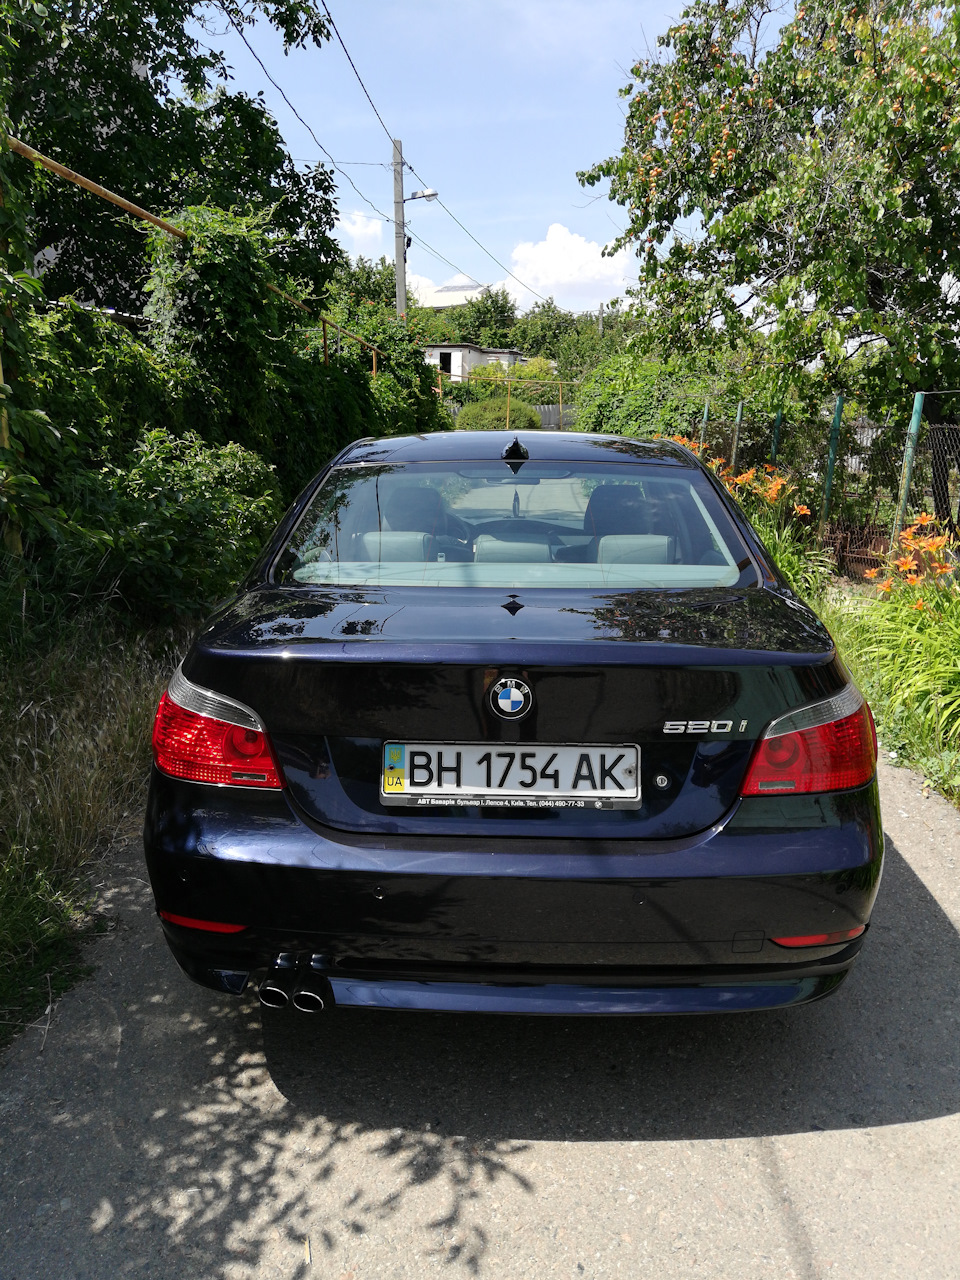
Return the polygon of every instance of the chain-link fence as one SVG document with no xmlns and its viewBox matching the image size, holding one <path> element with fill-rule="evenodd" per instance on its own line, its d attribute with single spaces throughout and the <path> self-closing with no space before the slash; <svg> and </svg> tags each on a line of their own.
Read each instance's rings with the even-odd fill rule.
<svg viewBox="0 0 960 1280">
<path fill-rule="evenodd" d="M 935 517 L 945 531 L 956 532 L 960 522 L 960 426 L 922 421 L 923 400 L 906 401 L 900 413 L 891 412 L 883 423 L 844 412 L 842 401 L 814 421 L 793 421 L 783 412 L 775 417 L 757 417 L 740 408 L 736 414 L 692 421 L 689 435 L 703 442 L 710 453 L 723 459 L 735 473 L 772 462 L 788 473 L 796 489 L 796 500 L 809 508 L 821 544 L 833 550 L 839 571 L 855 578 L 882 564 L 898 532 L 924 511 Z"/>
<path fill-rule="evenodd" d="M 677 406 L 673 415 L 678 432 L 722 461 L 735 474 L 774 463 L 790 477 L 796 503 L 810 509 L 806 519 L 822 544 L 832 550 L 839 572 L 857 578 L 883 564 L 898 532 L 924 511 L 937 518 L 944 531 L 956 532 L 960 524 L 960 426 L 923 421 L 923 398 L 905 399 L 901 410 L 892 410 L 882 423 L 854 412 L 841 401 L 826 402 L 818 416 L 798 418 L 785 411 L 775 415 L 757 414 L 746 402 L 725 413 L 691 399 Z M 559 427 L 560 405 L 536 406 L 544 427 Z M 960 418 L 960 394 L 934 402 L 938 419 L 947 405 L 955 405 Z M 563 428 L 575 425 L 576 410 L 563 404 Z M 447 403 L 455 417 L 460 406 Z"/>
</svg>

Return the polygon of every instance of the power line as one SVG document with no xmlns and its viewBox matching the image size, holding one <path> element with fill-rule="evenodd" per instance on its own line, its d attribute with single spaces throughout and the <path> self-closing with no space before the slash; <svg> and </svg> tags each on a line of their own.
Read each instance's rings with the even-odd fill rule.
<svg viewBox="0 0 960 1280">
<path fill-rule="evenodd" d="M 278 93 L 296 118 L 307 131 L 317 146 L 330 161 L 335 170 L 347 181 L 359 197 L 384 221 L 394 225 L 394 220 L 377 207 L 359 188 L 350 176 L 343 169 L 321 142 L 312 128 L 300 114 L 286 93 L 276 81 L 246 37 L 245 33 L 228 11 L 226 16 L 270 83 Z M 429 254 L 453 269 L 456 273 L 474 278 L 441 254 L 410 229 L 407 233 Z"/>
<path fill-rule="evenodd" d="M 350 54 L 340 34 L 326 1 L 322 0 L 324 10 L 330 24 L 359 83 L 368 101 L 389 141 L 393 144 L 393 138 L 364 83 Z"/>
<path fill-rule="evenodd" d="M 472 234 L 444 203 L 438 197 L 437 202 L 469 238 L 494 262 L 509 276 L 524 288 L 542 301 L 547 302 L 547 298 L 521 280 L 508 268 Z M 411 166 L 411 170 L 419 180 L 423 180 Z"/>
<path fill-rule="evenodd" d="M 326 1 L 322 0 L 324 11 L 352 69 L 357 80 L 389 141 L 393 144 L 393 136 L 385 123 L 370 94 L 338 30 Z M 468 237 L 502 270 L 525 289 L 544 302 L 548 300 L 536 290 L 521 280 L 475 237 L 438 197 L 437 202 Z M 405 164 L 425 188 L 427 183 L 417 172 L 412 165 Z"/>
</svg>

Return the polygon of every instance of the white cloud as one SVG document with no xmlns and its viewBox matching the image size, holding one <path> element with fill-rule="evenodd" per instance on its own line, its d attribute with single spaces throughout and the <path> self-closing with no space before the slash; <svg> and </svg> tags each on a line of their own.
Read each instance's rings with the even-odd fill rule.
<svg viewBox="0 0 960 1280">
<path fill-rule="evenodd" d="M 511 253 L 511 269 L 530 289 L 524 288 L 513 278 L 502 279 L 488 285 L 492 289 L 505 288 L 524 311 L 539 300 L 532 290 L 545 297 L 552 296 L 560 306 L 573 311 L 593 310 L 615 297 L 624 297 L 629 286 L 637 281 L 637 269 L 629 252 L 624 249 L 612 257 L 603 257 L 601 244 L 589 240 L 558 223 L 550 224 L 545 238 L 537 242 L 520 242 Z M 428 277 L 408 272 L 407 281 L 408 293 L 425 297 L 432 295 L 438 285 Z M 441 283 L 452 284 L 469 281 L 469 277 L 457 275 Z"/>
<path fill-rule="evenodd" d="M 559 223 L 552 223 L 548 229 L 545 238 L 538 242 L 522 242 L 515 247 L 511 256 L 511 269 L 530 289 L 523 288 L 513 278 L 498 282 L 497 287 L 506 287 L 522 309 L 537 301 L 531 289 L 544 296 L 553 296 L 559 305 L 574 310 L 592 309 L 616 296 L 622 297 L 637 273 L 628 251 L 622 250 L 612 257 L 602 256 L 603 246 L 576 233 Z"/>
<path fill-rule="evenodd" d="M 382 220 L 355 211 L 338 220 L 338 228 L 341 238 L 346 240 L 346 247 L 351 256 L 378 256 L 382 252 L 383 226 Z"/>
</svg>

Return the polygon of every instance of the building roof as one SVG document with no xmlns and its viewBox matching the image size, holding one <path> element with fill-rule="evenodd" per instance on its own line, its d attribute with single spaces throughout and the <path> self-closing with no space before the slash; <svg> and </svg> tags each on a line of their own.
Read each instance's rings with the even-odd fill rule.
<svg viewBox="0 0 960 1280">
<path fill-rule="evenodd" d="M 428 308 L 441 309 L 453 306 L 462 306 L 478 297 L 491 286 L 474 282 L 460 281 L 434 287 L 418 286 L 413 290 L 420 305 Z"/>
</svg>

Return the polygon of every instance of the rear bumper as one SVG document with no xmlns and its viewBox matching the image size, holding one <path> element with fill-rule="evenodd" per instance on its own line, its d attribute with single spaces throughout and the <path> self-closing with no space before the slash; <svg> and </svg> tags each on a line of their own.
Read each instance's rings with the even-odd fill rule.
<svg viewBox="0 0 960 1280">
<path fill-rule="evenodd" d="M 703 1012 L 780 1007 L 819 998 L 840 984 L 862 943 L 786 950 L 773 937 L 831 933 L 867 924 L 880 877 L 882 846 L 876 785 L 830 796 L 744 800 L 720 825 L 694 837 L 660 842 L 408 839 L 308 828 L 282 794 L 257 795 L 175 781 L 154 773 L 144 838 L 157 908 L 183 917 L 244 925 L 242 933 L 219 934 L 162 922 L 172 952 L 193 980 L 223 990 L 240 991 L 283 952 L 302 968 L 311 960 L 337 1006 L 551 1013 L 638 1013 Z"/>
<path fill-rule="evenodd" d="M 399 1010 L 571 1016 L 597 1015 L 606 1016 L 746 1012 L 785 1007 L 818 999 L 837 988 L 847 971 L 839 974 L 768 981 L 677 986 L 613 987 L 545 984 L 534 986 L 507 987 L 495 984 L 390 981 L 378 983 L 333 979 L 330 984 L 337 1007 L 361 1007 Z"/>
</svg>

